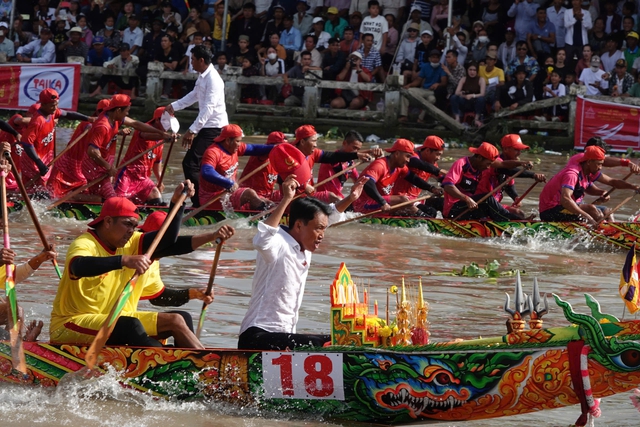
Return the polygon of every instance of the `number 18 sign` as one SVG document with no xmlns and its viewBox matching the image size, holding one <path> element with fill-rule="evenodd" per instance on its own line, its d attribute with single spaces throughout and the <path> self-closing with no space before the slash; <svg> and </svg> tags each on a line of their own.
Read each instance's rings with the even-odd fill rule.
<svg viewBox="0 0 640 427">
<path fill-rule="evenodd" d="M 337 353 L 262 352 L 263 386 L 265 393 L 265 398 L 314 399 L 321 399 L 344 400 L 342 353 Z"/>
</svg>

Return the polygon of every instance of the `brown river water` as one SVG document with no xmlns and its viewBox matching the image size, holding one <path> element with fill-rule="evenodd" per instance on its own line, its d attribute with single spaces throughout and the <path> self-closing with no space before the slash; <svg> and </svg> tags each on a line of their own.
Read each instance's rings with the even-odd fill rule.
<svg viewBox="0 0 640 427">
<path fill-rule="evenodd" d="M 513 293 L 514 278 L 489 279 L 433 276 L 428 274 L 460 269 L 474 261 L 483 264 L 488 260 L 499 260 L 502 269 L 524 269 L 525 292 L 529 292 L 534 276 L 538 277 L 542 292 L 554 292 L 573 304 L 576 311 L 587 312 L 582 295 L 587 291 L 599 300 L 605 312 L 621 317 L 623 305 L 617 294 L 620 271 L 626 254 L 607 247 L 539 238 L 513 241 L 507 239 L 465 240 L 432 235 L 423 229 L 403 229 L 353 223 L 327 232 L 320 248 L 314 255 L 298 326 L 299 331 L 328 332 L 329 286 L 341 261 L 346 263 L 353 277 L 370 286 L 370 301 L 377 300 L 383 311 L 386 287 L 399 283 L 402 275 L 413 284 L 422 275 L 426 298 L 431 305 L 430 316 L 432 340 L 448 340 L 455 337 L 470 338 L 505 334 L 506 313 L 502 310 L 506 292 Z M 97 382 L 59 392 L 0 384 L 0 418 L 6 426 L 109 426 L 127 427 L 160 426 L 301 426 L 352 425 L 320 420 L 313 416 L 294 418 L 287 414 L 262 413 L 215 403 L 187 403 L 159 400 L 121 388 L 112 374 Z M 205 345 L 215 347 L 235 347 L 239 328 L 249 300 L 255 256 L 251 242 L 255 230 L 244 223 L 233 220 L 237 235 L 225 244 L 216 276 L 215 301 L 208 310 L 203 339 Z M 189 255 L 162 260 L 162 277 L 168 287 L 206 286 L 215 248 L 209 246 Z M 18 297 L 29 318 L 48 321 L 58 279 L 50 264 L 44 264 L 36 274 L 18 288 Z M 457 426 L 569 426 L 578 418 L 578 406 L 493 420 L 434 424 Z M 46 233 L 57 245 L 62 268 L 68 244 L 86 228 L 86 224 L 73 220 L 57 219 L 45 214 L 44 205 L 35 204 Z M 39 251 L 40 243 L 27 211 L 10 216 L 11 243 L 21 263 Z M 601 405 L 603 414 L 595 423 L 600 426 L 638 426 L 640 416 L 626 394 L 604 399 Z M 523 153 L 522 159 L 542 162 L 534 168 L 551 176 L 566 162 L 567 156 Z M 167 195 L 182 178 L 180 164 L 184 151 L 174 148 L 166 181 Z M 560 310 L 554 305 L 544 319 L 547 326 L 567 325 Z M 637 197 L 622 208 L 617 218 L 625 221 L 640 208 Z M 448 167 L 452 161 L 469 152 L 462 149 L 446 150 L 442 167 Z M 538 186 L 522 204 L 526 211 L 537 209 Z M 66 144 L 70 135 L 68 129 L 59 129 L 58 151 Z M 614 206 L 629 194 L 616 190 L 609 205 Z M 194 301 L 182 307 L 197 316 L 201 305 Z M 622 177 L 628 172 L 624 167 L 606 171 L 613 177 Z M 335 141 L 323 141 L 319 147 L 330 150 L 339 148 Z M 520 180 L 517 186 L 521 195 L 532 181 Z M 193 234 L 204 229 L 184 229 L 182 234 Z M 141 309 L 153 309 L 147 302 L 141 302 Z M 46 326 L 41 339 L 49 338 Z M 255 137 L 247 140 L 258 142 L 265 138 Z"/>
</svg>

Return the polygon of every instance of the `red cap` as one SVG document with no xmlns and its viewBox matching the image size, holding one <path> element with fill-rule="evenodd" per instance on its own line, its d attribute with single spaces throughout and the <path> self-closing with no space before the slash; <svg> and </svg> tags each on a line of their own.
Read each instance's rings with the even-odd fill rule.
<svg viewBox="0 0 640 427">
<path fill-rule="evenodd" d="M 426 138 L 421 147 L 418 148 L 418 150 L 422 150 L 423 149 L 428 148 L 436 150 L 443 150 L 444 148 L 444 141 L 440 137 L 433 135 L 431 135 Z"/>
<path fill-rule="evenodd" d="M 109 106 L 109 110 L 114 110 L 112 109 L 118 108 L 127 107 L 131 105 L 131 100 L 129 96 L 124 94 L 115 94 L 111 99 Z"/>
<path fill-rule="evenodd" d="M 590 146 L 585 148 L 582 160 L 583 161 L 595 160 L 602 161 L 605 159 L 606 154 L 604 149 L 600 147 L 596 146 Z"/>
<path fill-rule="evenodd" d="M 278 144 L 287 142 L 287 139 L 283 133 L 278 131 L 275 131 L 270 133 L 267 139 L 266 143 L 269 144 Z"/>
<path fill-rule="evenodd" d="M 401 151 L 409 153 L 414 153 L 415 149 L 414 144 L 410 141 L 406 139 L 397 139 L 394 143 L 392 147 L 385 150 L 386 152 L 390 152 L 391 153 L 397 151 Z"/>
<path fill-rule="evenodd" d="M 96 111 L 101 112 L 106 110 L 109 109 L 110 103 L 110 99 L 103 99 L 99 101 L 96 108 Z"/>
<path fill-rule="evenodd" d="M 145 221 L 142 226 L 137 227 L 143 232 L 150 232 L 159 230 L 167 216 L 167 212 L 159 210 L 157 210 L 148 215 Z"/>
<path fill-rule="evenodd" d="M 306 158 L 303 153 L 294 146 L 290 144 L 277 144 L 271 151 L 269 155 L 270 163 L 279 175 L 282 180 L 286 179 L 289 175 L 296 174 L 296 179 L 301 186 L 303 186 L 308 183 L 311 178 L 311 172 Z"/>
<path fill-rule="evenodd" d="M 221 142 L 228 138 L 244 137 L 243 131 L 242 131 L 241 127 L 235 124 L 230 124 L 223 127 L 221 132 L 219 136 L 214 139 L 215 142 Z"/>
<path fill-rule="evenodd" d="M 165 107 L 159 107 L 154 111 L 153 118 L 154 120 L 160 119 L 160 118 L 165 111 Z"/>
<path fill-rule="evenodd" d="M 32 116 L 40 109 L 41 105 L 40 103 L 36 103 L 32 105 L 31 105 L 28 110 L 27 113 L 29 116 Z"/>
<path fill-rule="evenodd" d="M 529 149 L 530 147 L 522 143 L 521 137 L 517 134 L 506 134 L 501 140 L 501 144 L 502 148 L 513 148 L 517 150 L 522 150 Z"/>
<path fill-rule="evenodd" d="M 478 148 L 472 147 L 468 148 L 472 153 L 477 154 L 487 159 L 494 160 L 500 155 L 497 148 L 491 144 L 487 142 L 483 142 Z"/>
<path fill-rule="evenodd" d="M 139 220 L 139 216 L 136 205 L 126 198 L 124 197 L 113 197 L 106 200 L 98 217 L 88 224 L 89 227 L 94 228 L 107 217 L 134 217 Z"/>
<path fill-rule="evenodd" d="M 303 125 L 296 129 L 295 134 L 295 141 L 296 143 L 303 139 L 311 137 L 315 135 L 317 135 L 317 131 L 315 129 L 313 125 Z"/>
<path fill-rule="evenodd" d="M 59 99 L 59 95 L 57 91 L 51 88 L 47 88 L 40 92 L 39 97 L 39 102 L 42 104 L 46 104 L 51 103 Z"/>
</svg>

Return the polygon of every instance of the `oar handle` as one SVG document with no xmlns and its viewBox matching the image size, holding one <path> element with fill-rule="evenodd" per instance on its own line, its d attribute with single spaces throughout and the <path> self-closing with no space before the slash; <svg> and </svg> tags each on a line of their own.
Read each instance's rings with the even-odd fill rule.
<svg viewBox="0 0 640 427">
<path fill-rule="evenodd" d="M 221 249 L 224 242 L 221 238 L 217 238 L 215 242 L 217 244 L 213 262 L 206 291 L 204 296 L 208 296 L 212 295 L 213 287 L 215 279 L 217 268 L 219 261 L 221 253 Z M 205 316 L 208 305 L 207 303 L 203 301 L 201 312 L 199 318 L 198 325 L 196 331 L 196 336 L 199 340 L 201 333 L 204 324 Z"/>
<path fill-rule="evenodd" d="M 362 215 L 329 225 L 329 227 L 333 227 L 359 220 L 363 218 L 371 216 L 382 212 L 382 209 L 378 209 L 371 212 L 366 213 Z M 417 202 L 425 200 L 434 196 L 432 195 L 425 195 L 396 205 L 392 205 L 390 211 L 396 210 L 396 209 L 413 204 Z"/>
<path fill-rule="evenodd" d="M 609 196 L 615 191 L 615 187 L 612 187 L 603 194 L 600 196 L 595 200 L 594 200 L 593 204 L 598 204 L 603 202 L 605 198 Z M 625 181 L 629 179 L 633 174 L 633 172 L 629 172 L 621 181 Z"/>
<path fill-rule="evenodd" d="M 168 150 L 165 162 L 163 166 L 162 172 L 159 179 L 157 186 L 160 187 L 163 182 L 163 181 L 168 165 L 172 151 L 175 141 L 175 137 L 171 142 Z"/>
<path fill-rule="evenodd" d="M 519 197 L 512 203 L 512 207 L 514 207 L 521 203 L 526 197 L 533 189 L 539 182 L 540 181 L 536 181 Z"/>
<path fill-rule="evenodd" d="M 121 158 L 125 144 L 125 139 L 126 141 L 127 135 L 125 134 L 123 134 L 121 139 L 121 143 L 119 149 L 118 155 L 115 163 L 116 165 L 120 163 Z"/>
<path fill-rule="evenodd" d="M 193 217 L 224 196 L 228 192 L 224 191 L 219 194 L 197 208 L 193 210 L 183 218 L 183 223 Z M 258 172 L 266 167 L 270 163 L 268 159 L 267 161 L 255 169 L 251 172 L 241 178 L 236 182 L 238 185 L 254 175 Z"/>
<path fill-rule="evenodd" d="M 504 182 L 499 185 L 476 202 L 478 206 L 485 201 L 490 197 L 491 197 L 509 183 L 513 179 L 517 177 L 527 169 L 523 168 L 515 174 L 507 178 Z M 468 208 L 454 218 L 453 217 L 453 221 L 456 221 L 467 213 L 472 209 Z"/>
<path fill-rule="evenodd" d="M 609 216 L 613 214 L 617 211 L 634 197 L 637 194 L 634 190 L 634 193 L 630 196 L 625 199 L 612 209 L 607 216 Z M 605 218 L 604 218 L 597 222 L 597 223 L 593 228 L 593 229 L 597 229 L 605 220 Z"/>
<path fill-rule="evenodd" d="M 85 356 L 86 365 L 90 370 L 94 368 L 100 352 L 108 340 L 124 307 L 125 297 L 130 296 L 134 289 L 136 284 L 136 280 L 139 276 L 137 271 L 126 284 L 111 309 L 109 314 L 96 335 Z M 150 259 L 163 237 L 166 231 L 184 202 L 187 194 L 187 187 L 186 185 L 178 200 L 171 209 L 157 233 L 154 239 L 144 255 Z"/>
</svg>

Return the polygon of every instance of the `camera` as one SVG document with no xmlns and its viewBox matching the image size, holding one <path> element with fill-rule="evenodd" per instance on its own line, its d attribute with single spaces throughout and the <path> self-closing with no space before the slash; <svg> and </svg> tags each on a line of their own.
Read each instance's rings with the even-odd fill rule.
<svg viewBox="0 0 640 427">
<path fill-rule="evenodd" d="M 354 58 L 352 58 L 348 61 L 350 61 L 351 66 L 355 66 L 357 62 L 358 61 Z"/>
</svg>

